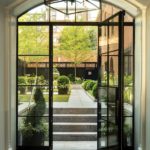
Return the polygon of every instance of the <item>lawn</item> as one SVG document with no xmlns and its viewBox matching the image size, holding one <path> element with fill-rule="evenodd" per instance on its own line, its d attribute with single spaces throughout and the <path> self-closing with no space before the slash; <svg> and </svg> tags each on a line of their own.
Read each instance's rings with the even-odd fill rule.
<svg viewBox="0 0 150 150">
<path fill-rule="evenodd" d="M 53 102 L 68 102 L 69 98 L 70 95 L 53 95 Z M 19 95 L 19 102 L 28 102 L 30 99 L 30 95 Z M 47 94 L 45 95 L 44 96 L 47 103 L 48 101 L 49 95 Z"/>
</svg>

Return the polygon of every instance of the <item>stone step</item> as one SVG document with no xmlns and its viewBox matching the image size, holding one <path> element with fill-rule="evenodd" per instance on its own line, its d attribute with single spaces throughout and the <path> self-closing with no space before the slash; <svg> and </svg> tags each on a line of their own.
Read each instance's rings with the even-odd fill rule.
<svg viewBox="0 0 150 150">
<path fill-rule="evenodd" d="M 96 123 L 97 121 L 97 115 L 95 114 L 54 114 L 53 117 L 53 122 L 73 122 L 71 123 L 76 122 L 88 122 L 86 123 L 91 122 L 91 123 L 94 122 Z"/>
<path fill-rule="evenodd" d="M 97 114 L 97 108 L 54 108 L 53 110 L 53 114 Z"/>
<path fill-rule="evenodd" d="M 97 123 L 65 123 L 59 122 L 55 123 L 54 121 L 53 126 L 53 131 L 56 132 L 96 132 L 97 130 Z"/>
<path fill-rule="evenodd" d="M 76 133 L 70 132 L 54 132 L 53 135 L 53 141 L 96 141 L 97 139 L 97 133 L 95 132 L 74 132 Z"/>
</svg>

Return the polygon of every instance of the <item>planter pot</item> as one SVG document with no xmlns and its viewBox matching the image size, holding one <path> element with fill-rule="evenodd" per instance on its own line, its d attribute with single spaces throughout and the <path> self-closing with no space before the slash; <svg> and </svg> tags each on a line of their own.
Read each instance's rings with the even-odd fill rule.
<svg viewBox="0 0 150 150">
<path fill-rule="evenodd" d="M 64 88 L 58 88 L 58 93 L 59 95 L 63 95 L 68 94 L 68 89 L 69 91 L 68 87 Z"/>
<path fill-rule="evenodd" d="M 25 146 L 44 146 L 44 134 L 42 133 L 36 133 L 32 136 L 30 137 L 26 137 L 24 138 L 23 136 L 23 141 L 22 145 Z"/>
</svg>

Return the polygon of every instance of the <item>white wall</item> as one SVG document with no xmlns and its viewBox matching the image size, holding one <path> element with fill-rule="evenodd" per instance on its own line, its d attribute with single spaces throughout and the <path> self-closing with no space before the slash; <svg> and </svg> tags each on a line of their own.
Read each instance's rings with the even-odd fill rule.
<svg viewBox="0 0 150 150">
<path fill-rule="evenodd" d="M 146 90 L 146 150 L 149 150 L 150 148 L 150 5 L 147 10 L 147 41 L 146 39 L 147 43 L 147 56 L 146 61 L 147 67 L 146 65 L 147 71 L 147 75 L 146 79 L 147 83 Z"/>
<path fill-rule="evenodd" d="M 142 45 L 141 42 L 136 42 L 135 47 L 135 62 L 139 62 L 140 63 L 135 63 L 135 138 L 136 136 L 135 141 L 135 150 L 139 149 L 138 148 L 141 144 L 141 136 L 140 132 L 141 126 L 141 116 L 140 118 L 141 107 L 140 103 L 141 99 L 141 84 L 142 84 L 140 79 L 142 78 L 141 75 L 141 70 L 142 66 L 140 62 L 142 61 L 141 53 L 141 49 Z M 136 18 L 135 25 L 135 41 L 137 41 L 141 40 L 141 27 L 142 23 L 141 16 L 140 16 Z"/>
<path fill-rule="evenodd" d="M 4 129 L 5 123 L 4 117 L 6 114 L 6 112 L 4 108 L 5 108 L 4 105 L 4 91 L 5 93 L 4 88 L 4 53 L 5 47 L 4 48 L 5 43 L 4 45 L 5 40 L 4 42 L 5 36 L 5 26 L 4 22 L 5 24 L 4 15 L 4 9 L 1 5 L 0 7 L 0 150 L 4 150 L 5 148 L 5 127 Z M 5 90 L 7 90 L 6 88 Z"/>
</svg>

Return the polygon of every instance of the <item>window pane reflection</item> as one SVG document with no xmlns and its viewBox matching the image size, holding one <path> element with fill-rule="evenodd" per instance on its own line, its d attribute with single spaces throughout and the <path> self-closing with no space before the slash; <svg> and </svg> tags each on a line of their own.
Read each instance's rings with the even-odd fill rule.
<svg viewBox="0 0 150 150">
<path fill-rule="evenodd" d="M 131 26 L 125 26 L 124 29 L 124 55 L 133 55 L 133 43 L 134 45 L 133 40 L 133 27 Z"/>
<path fill-rule="evenodd" d="M 110 56 L 109 59 L 109 82 L 110 86 L 117 86 L 118 84 L 118 64 L 119 66 L 118 61 L 118 56 Z"/>
<path fill-rule="evenodd" d="M 126 147 L 130 147 L 133 146 L 133 118 L 131 117 L 125 117 L 124 120 L 124 145 L 125 149 Z"/>
<path fill-rule="evenodd" d="M 108 65 L 107 56 L 102 56 L 101 59 L 102 64 L 101 65 L 101 84 L 102 86 L 107 85 L 108 72 L 109 70 L 108 69 Z"/>
</svg>

